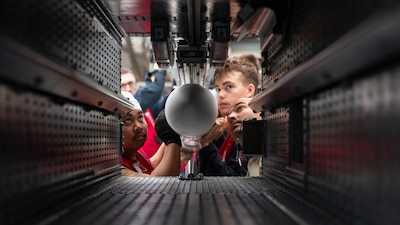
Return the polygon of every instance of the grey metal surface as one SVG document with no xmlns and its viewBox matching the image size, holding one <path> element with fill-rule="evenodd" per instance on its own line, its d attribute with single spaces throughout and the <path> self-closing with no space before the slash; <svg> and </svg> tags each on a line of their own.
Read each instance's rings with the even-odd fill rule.
<svg viewBox="0 0 400 225">
<path fill-rule="evenodd" d="M 399 80 L 400 74 L 398 57 L 384 57 L 378 64 L 370 65 L 365 60 L 359 70 L 342 80 L 331 82 L 322 88 L 295 99 L 285 100 L 264 113 L 269 128 L 261 178 L 207 177 L 201 181 L 181 181 L 177 178 L 120 178 L 119 161 L 122 134 L 118 114 L 82 99 L 67 98 L 44 89 L 39 82 L 49 82 L 60 75 L 86 75 L 95 90 L 100 85 L 105 87 L 98 89 L 101 94 L 119 91 L 119 59 L 120 44 L 116 38 L 118 31 L 108 27 L 102 9 L 96 14 L 97 5 L 101 0 L 84 1 L 63 0 L 59 1 L 6 1 L 0 11 L 2 34 L 37 54 L 12 66 L 26 72 L 12 74 L 2 66 L 0 73 L 0 224 L 258 224 L 398 224 L 400 200 L 399 166 L 400 162 Z M 267 47 L 263 88 L 268 89 L 299 65 L 311 59 L 383 6 L 392 6 L 395 1 L 336 1 L 292 1 L 288 32 L 280 45 Z M 30 67 L 31 63 L 38 63 L 39 56 L 49 59 L 57 65 L 46 79 L 35 79 L 44 72 L 39 67 Z M 143 13 L 145 22 L 149 19 L 143 9 L 154 3 L 175 4 L 170 1 L 134 1 L 145 5 L 131 8 Z M 292 162 L 293 149 L 302 150 L 303 161 Z M 300 142 L 291 142 L 293 133 L 301 135 Z M 131 25 L 138 25 L 143 17 L 133 18 Z M 171 30 L 175 36 L 183 30 L 176 27 Z M 85 79 L 75 79 L 77 85 L 85 84 Z M 3 41 L 1 51 L 11 48 Z M 238 6 L 238 1 L 229 1 L 230 5 Z M 398 29 L 393 29 L 393 33 L 398 35 Z M 31 85 L 25 85 L 24 77 Z"/>
<path fill-rule="evenodd" d="M 322 88 L 339 80 L 352 75 L 368 66 L 381 63 L 383 59 L 388 58 L 395 57 L 400 55 L 400 45 L 398 41 L 400 38 L 400 32 L 396 31 L 400 24 L 400 6 L 396 5 L 392 8 L 385 8 L 385 10 L 376 12 L 372 18 L 368 18 L 345 35 L 317 54 L 310 59 L 294 68 L 276 80 L 273 84 L 269 84 L 263 92 L 259 94 L 249 103 L 250 107 L 257 111 L 262 111 L 301 96 L 312 91 Z M 299 57 L 296 53 L 295 56 Z"/>
<path fill-rule="evenodd" d="M 84 76 L 98 83 L 113 92 L 120 93 L 120 76 L 121 42 L 122 34 L 116 29 L 117 23 L 110 18 L 106 22 L 103 10 L 97 5 L 95 0 L 91 1 L 81 1 L 91 6 L 89 9 L 80 3 L 80 1 L 66 0 L 54 1 L 16 1 L 8 0 L 1 3 L 0 14 L 0 24 L 1 28 L 0 35 L 12 40 L 13 41 L 23 45 L 33 51 L 39 52 L 42 56 L 66 68 L 71 72 L 76 72 L 76 76 Z M 8 66 L 23 66 L 15 61 L 14 64 Z M 2 40 L 2 44 L 7 45 L 7 40 Z"/>
<path fill-rule="evenodd" d="M 296 199 L 287 194 L 282 190 L 278 189 L 266 180 L 260 178 L 206 177 L 202 180 L 188 181 L 182 181 L 175 177 L 153 178 L 132 178 L 122 177 L 112 181 L 109 185 L 105 186 L 77 202 L 48 218 L 41 220 L 42 224 L 181 224 L 241 224 L 245 225 L 260 224 L 337 224 L 338 222 Z M 280 203 L 284 201 L 285 205 Z"/>
<path fill-rule="evenodd" d="M 292 1 L 291 19 L 285 41 L 281 45 L 264 52 L 266 71 L 263 77 L 264 92 L 257 96 L 254 102 L 258 110 L 266 109 L 264 116 L 268 121 L 268 146 L 265 153 L 267 157 L 263 161 L 263 175 L 277 183 L 292 190 L 302 199 L 313 203 L 317 208 L 331 212 L 351 224 L 397 224 L 399 220 L 398 210 L 400 205 L 399 182 L 393 177 L 399 177 L 399 144 L 398 137 L 400 133 L 399 108 L 399 77 L 398 25 L 390 27 L 398 22 L 398 14 L 399 5 L 393 1 L 382 2 L 376 1 L 368 1 L 361 5 L 350 1 L 330 1 L 326 2 L 312 1 Z M 293 133 L 299 135 L 302 141 L 291 143 Z M 302 154 L 302 161 L 293 162 L 293 154 Z M 295 108 L 291 108 L 295 102 L 300 102 Z M 331 69 L 336 72 L 325 73 Z"/>
<path fill-rule="evenodd" d="M 130 102 L 117 91 L 112 91 L 104 85 L 92 79 L 85 74 L 79 71 L 75 71 L 65 67 L 46 57 L 20 44 L 0 35 L 0 64 L 2 71 L 0 78 L 18 85 L 29 87 L 50 94 L 59 96 L 70 100 L 75 101 L 103 109 L 113 113 L 124 114 L 129 111 L 135 106 Z"/>
<path fill-rule="evenodd" d="M 70 197 L 76 195 L 76 191 L 90 183 L 90 179 L 105 180 L 112 171 L 119 173 L 121 144 L 121 126 L 118 114 L 112 113 L 86 105 L 78 104 L 56 96 L 39 93 L 25 87 L 0 83 L 0 194 L 0 224 L 19 224 L 18 219 L 31 217 L 41 212 L 45 208 L 57 201 L 66 200 Z"/>
<path fill-rule="evenodd" d="M 400 109 L 400 93 L 399 89 L 400 79 L 400 65 L 396 63 L 392 64 L 387 60 L 384 70 L 371 70 L 365 74 L 365 78 L 349 82 L 309 97 L 310 111 L 308 116 L 309 120 L 309 164 L 307 181 L 309 185 L 309 198 L 322 207 L 332 210 L 336 210 L 348 219 L 362 223 L 367 221 L 378 225 L 384 217 L 387 224 L 398 222 L 398 207 L 400 200 L 400 180 L 395 178 L 400 176 L 400 139 L 400 121 L 399 117 Z M 336 200 L 332 199 L 331 195 L 334 195 Z"/>
</svg>

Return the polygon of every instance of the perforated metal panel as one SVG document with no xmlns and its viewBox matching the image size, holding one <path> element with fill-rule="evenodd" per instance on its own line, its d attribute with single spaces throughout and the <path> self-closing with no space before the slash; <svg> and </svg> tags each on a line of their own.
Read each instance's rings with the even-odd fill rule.
<svg viewBox="0 0 400 225">
<path fill-rule="evenodd" d="M 384 217 L 389 221 L 394 221 L 397 210 L 392 207 L 400 202 L 400 195 L 398 191 L 400 187 L 399 180 L 393 178 L 399 176 L 400 167 L 399 163 L 400 157 L 399 145 L 400 127 L 399 111 L 400 103 L 400 92 L 397 86 L 400 82 L 400 70 L 398 66 L 390 67 L 386 70 L 366 73 L 366 78 L 347 83 L 316 95 L 310 98 L 310 148 L 309 181 L 313 188 L 310 191 L 310 197 L 317 202 L 321 202 L 321 198 L 326 199 L 325 204 L 327 209 L 340 209 L 348 220 L 369 220 L 379 224 L 379 216 Z M 360 211 L 372 213 L 366 215 Z M 348 206 L 343 208 L 343 204 Z"/>
<path fill-rule="evenodd" d="M 20 224 L 29 218 L 44 214 L 51 215 L 52 206 L 64 205 L 91 185 L 104 182 L 111 177 L 120 175 L 121 130 L 119 116 L 112 111 L 117 105 L 109 107 L 107 111 L 88 104 L 93 97 L 94 102 L 105 103 L 112 97 L 109 93 L 120 93 L 120 64 L 121 34 L 101 3 L 96 1 L 75 1 L 71 0 L 51 1 L 2 1 L 0 9 L 0 30 L 2 64 L 0 77 L 0 224 Z M 68 90 L 63 96 L 63 91 L 51 90 L 56 88 Z M 89 90 L 75 90 L 85 86 Z M 98 94 L 91 97 L 86 93 Z"/>
<path fill-rule="evenodd" d="M 2 221 L 5 217 L 11 219 L 20 212 L 24 212 L 21 216 L 31 216 L 30 214 L 38 213 L 42 206 L 39 204 L 47 205 L 54 199 L 61 198 L 69 192 L 83 185 L 82 180 L 101 175 L 115 167 L 119 168 L 120 162 L 121 130 L 119 116 L 89 107 L 71 103 L 59 98 L 44 95 L 19 87 L 13 88 L 0 84 L 0 144 L 1 148 L 0 155 L 0 197 L 1 201 L 0 210 L 0 217 Z"/>
<path fill-rule="evenodd" d="M 1 33 L 14 41 L 21 43 L 32 49 L 37 51 L 54 61 L 74 71 L 78 71 L 115 92 L 120 93 L 120 87 L 121 36 L 117 36 L 110 32 L 107 24 L 85 11 L 77 1 L 71 0 L 49 1 L 16 1 L 8 0 L 2 2 L 2 6 L 0 9 L 0 25 L 2 29 Z"/>
<path fill-rule="evenodd" d="M 369 16 L 384 4 L 380 1 L 374 0 L 359 2 L 342 0 L 338 1 L 332 0 L 327 1 L 309 0 L 290 1 L 290 18 L 287 29 L 282 44 L 270 48 L 265 54 L 267 64 L 266 73 L 263 78 L 264 82 L 263 87 L 266 88 L 273 85 L 279 79 L 296 66 L 307 60 L 339 38 L 353 27 Z"/>
<path fill-rule="evenodd" d="M 272 112 L 274 113 L 268 112 L 265 117 L 267 120 L 267 146 L 266 153 L 267 157 L 264 161 L 263 167 L 266 171 L 262 173 L 269 177 L 271 171 L 279 172 L 283 172 L 285 168 L 288 163 L 289 139 L 289 113 L 287 108 L 278 108 Z"/>
<path fill-rule="evenodd" d="M 220 177 L 206 177 L 200 181 L 180 181 L 177 177 L 153 178 L 126 178 L 120 176 L 119 157 L 121 146 L 121 131 L 118 115 L 78 102 L 57 97 L 36 87 L 30 89 L 14 80 L 1 77 L 0 90 L 0 224 L 205 224 L 397 224 L 399 220 L 400 191 L 399 145 L 399 75 L 398 54 L 377 64 L 367 65 L 355 74 L 346 74 L 346 78 L 299 97 L 295 102 L 282 102 L 264 114 L 268 122 L 267 140 L 262 177 L 258 178 Z M 71 70 L 73 75 L 86 75 L 114 91 L 119 92 L 119 35 L 107 27 L 109 23 L 96 8 L 102 1 L 34 1 L 6 1 L 0 11 L 2 34 Z M 328 46 L 382 5 L 393 1 L 338 1 L 292 1 L 288 31 L 281 45 L 268 50 L 268 66 L 263 85 L 265 89 L 273 88 L 275 81 Z M 304 161 L 291 163 L 293 148 L 303 150 Z M 291 142 L 294 128 L 302 135 L 301 142 Z M 302 124 L 292 119 L 303 118 Z"/>
<path fill-rule="evenodd" d="M 366 65 L 353 74 L 347 74 L 346 78 L 314 91 L 292 101 L 278 103 L 276 109 L 268 108 L 264 118 L 268 120 L 268 147 L 263 167 L 263 175 L 290 189 L 291 193 L 350 224 L 397 224 L 399 220 L 398 212 L 400 201 L 399 192 L 400 188 L 399 181 L 400 143 L 398 139 L 400 133 L 399 106 L 399 74 L 398 53 L 377 63 Z M 273 89 L 278 80 L 284 80 L 287 73 L 308 60 L 330 45 L 366 18 L 384 6 L 382 1 L 369 1 L 361 3 L 354 1 L 291 1 L 291 15 L 286 35 L 281 44 L 265 51 L 267 68 L 263 85 L 264 90 Z M 303 161 L 293 163 L 291 159 L 298 149 L 302 149 Z M 294 143 L 290 142 L 292 133 L 302 134 L 302 142 Z M 290 110 L 295 101 L 302 101 L 297 110 Z M 294 121 L 299 115 L 303 122 Z M 285 95 L 284 87 L 280 94 Z M 290 129 L 301 129 L 294 132 Z M 300 114 L 293 117 L 293 113 Z"/>
</svg>

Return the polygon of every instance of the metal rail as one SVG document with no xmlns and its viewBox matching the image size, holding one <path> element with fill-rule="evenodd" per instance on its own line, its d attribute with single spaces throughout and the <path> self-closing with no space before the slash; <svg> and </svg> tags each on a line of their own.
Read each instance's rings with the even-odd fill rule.
<svg viewBox="0 0 400 225">
<path fill-rule="evenodd" d="M 0 36 L 0 66 L 3 70 L 0 74 L 0 79 L 20 85 L 24 86 L 65 98 L 71 100 L 97 107 L 113 113 L 123 114 L 133 109 L 133 104 L 120 94 L 113 91 L 103 86 L 94 80 L 78 71 L 68 69 L 33 51 L 20 44 L 13 41 L 3 36 Z"/>
</svg>

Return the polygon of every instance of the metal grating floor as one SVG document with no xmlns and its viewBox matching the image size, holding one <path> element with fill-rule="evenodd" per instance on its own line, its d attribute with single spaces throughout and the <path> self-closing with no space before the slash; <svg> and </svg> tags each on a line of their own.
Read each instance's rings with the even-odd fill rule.
<svg viewBox="0 0 400 225">
<path fill-rule="evenodd" d="M 207 177 L 199 181 L 181 181 L 177 177 L 135 178 L 120 177 L 111 181 L 107 185 L 92 191 L 89 195 L 63 208 L 52 215 L 48 215 L 38 223 L 41 224 L 108 224 L 174 224 L 243 224 L 247 225 L 260 224 L 334 224 L 326 216 L 322 216 L 310 207 L 278 189 L 269 185 L 265 178 Z"/>
</svg>

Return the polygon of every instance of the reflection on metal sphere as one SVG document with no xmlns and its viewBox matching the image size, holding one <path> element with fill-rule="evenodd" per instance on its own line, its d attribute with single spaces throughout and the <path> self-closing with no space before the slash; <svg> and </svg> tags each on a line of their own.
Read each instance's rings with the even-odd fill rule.
<svg viewBox="0 0 400 225">
<path fill-rule="evenodd" d="M 208 132 L 215 122 L 218 112 L 216 101 L 210 91 L 197 84 L 184 84 L 173 91 L 169 96 L 166 102 L 165 109 L 165 115 L 168 122 L 173 130 L 182 136 L 186 136 L 199 137 Z"/>
</svg>

